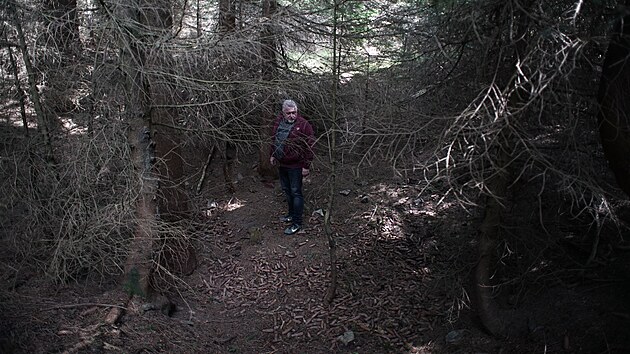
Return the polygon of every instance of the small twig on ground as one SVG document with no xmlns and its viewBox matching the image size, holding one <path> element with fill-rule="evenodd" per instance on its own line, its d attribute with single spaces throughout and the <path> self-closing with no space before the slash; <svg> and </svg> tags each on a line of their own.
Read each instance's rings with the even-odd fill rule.
<svg viewBox="0 0 630 354">
<path fill-rule="evenodd" d="M 55 306 L 40 310 L 43 312 L 52 310 L 57 309 L 65 309 L 72 308 L 85 307 L 94 306 L 98 307 L 115 308 L 126 309 L 126 307 L 118 305 L 111 304 L 91 303 L 82 303 L 78 304 L 68 304 Z"/>
<path fill-rule="evenodd" d="M 88 347 L 94 343 L 94 339 L 89 338 L 91 339 L 86 339 L 76 344 L 71 348 L 68 349 L 63 352 L 63 354 L 69 354 L 78 353 L 84 349 Z"/>
</svg>

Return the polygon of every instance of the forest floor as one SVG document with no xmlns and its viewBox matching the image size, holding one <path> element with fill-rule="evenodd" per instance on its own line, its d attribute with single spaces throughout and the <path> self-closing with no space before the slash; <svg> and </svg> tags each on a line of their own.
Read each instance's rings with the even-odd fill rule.
<svg viewBox="0 0 630 354">
<path fill-rule="evenodd" d="M 438 189 L 426 189 L 420 175 L 394 176 L 391 169 L 370 168 L 370 175 L 353 176 L 350 170 L 339 174 L 332 223 L 338 247 L 338 287 L 332 304 L 323 302 L 330 281 L 329 244 L 323 229 L 322 210 L 327 206 L 328 174 L 316 166 L 303 187 L 306 197 L 305 228 L 296 235 L 285 236 L 279 218 L 287 211 L 278 184 L 262 184 L 251 165 L 254 156 L 238 164 L 237 193 L 225 193 L 219 168 L 208 176 L 203 194 L 194 202 L 204 222 L 195 239 L 198 263 L 195 272 L 177 279 L 176 289 L 168 294 L 177 307 L 170 317 L 135 302 L 115 324 L 104 323 L 109 310 L 126 302 L 118 278 L 56 286 L 15 263 L 15 255 L 2 254 L 0 322 L 0 352 L 31 353 L 448 353 L 618 353 L 630 351 L 628 333 L 630 318 L 626 280 L 618 275 L 603 276 L 595 269 L 570 273 L 563 264 L 539 262 L 545 273 L 535 273 L 518 279 L 507 282 L 513 294 L 497 298 L 508 313 L 527 320 L 526 332 L 510 338 L 496 338 L 483 331 L 471 304 L 470 277 L 476 261 L 476 238 L 480 215 L 464 211 Z M 522 225 L 526 232 L 533 232 L 531 225 Z"/>
</svg>

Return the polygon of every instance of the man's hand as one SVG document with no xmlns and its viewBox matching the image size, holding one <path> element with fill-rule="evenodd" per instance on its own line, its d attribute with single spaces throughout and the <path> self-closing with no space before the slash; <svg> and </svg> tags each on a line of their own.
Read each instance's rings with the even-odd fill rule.
<svg viewBox="0 0 630 354">
<path fill-rule="evenodd" d="M 303 168 L 302 171 L 302 176 L 305 177 L 309 175 L 310 174 L 310 170 L 306 168 Z"/>
<path fill-rule="evenodd" d="M 271 165 L 274 166 L 276 165 L 277 161 L 275 158 L 276 157 L 271 156 L 273 157 L 270 157 L 270 161 L 269 159 Z"/>
</svg>

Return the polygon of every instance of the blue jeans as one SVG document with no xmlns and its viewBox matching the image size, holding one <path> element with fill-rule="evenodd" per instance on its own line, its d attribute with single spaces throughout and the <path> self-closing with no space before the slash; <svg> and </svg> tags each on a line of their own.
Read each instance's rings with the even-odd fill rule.
<svg viewBox="0 0 630 354">
<path fill-rule="evenodd" d="M 302 219 L 304 207 L 304 198 L 302 192 L 302 182 L 303 178 L 302 173 L 302 168 L 293 168 L 279 167 L 278 170 L 279 171 L 280 183 L 282 189 L 285 194 L 288 204 L 288 216 L 291 216 L 293 220 L 293 224 L 296 224 L 302 226 Z"/>
</svg>

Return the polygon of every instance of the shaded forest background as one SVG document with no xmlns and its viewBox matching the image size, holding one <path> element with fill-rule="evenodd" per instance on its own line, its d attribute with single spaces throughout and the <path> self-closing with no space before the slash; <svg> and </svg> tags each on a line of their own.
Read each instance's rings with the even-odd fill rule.
<svg viewBox="0 0 630 354">
<path fill-rule="evenodd" d="M 545 276 L 553 258 L 581 273 L 596 267 L 627 280 L 627 242 L 629 161 L 627 112 L 628 77 L 625 61 L 628 55 L 628 1 L 520 0 L 301 1 L 53 0 L 31 1 L 0 0 L 0 125 L 3 137 L 0 164 L 0 218 L 6 265 L 15 276 L 27 269 L 56 285 L 125 276 L 120 286 L 128 294 L 159 303 L 165 284 L 177 284 L 180 275 L 195 270 L 194 229 L 205 199 L 200 196 L 209 167 L 221 163 L 226 183 L 208 188 L 236 190 L 234 166 L 242 155 L 259 154 L 255 167 L 262 181 L 274 180 L 274 170 L 267 164 L 269 129 L 283 99 L 294 99 L 317 130 L 317 162 L 327 177 L 326 233 L 330 245 L 331 279 L 325 302 L 334 299 L 337 279 L 334 219 L 338 177 L 361 179 L 376 168 L 396 179 L 424 186 L 414 200 L 437 194 L 469 215 L 478 215 L 478 233 L 465 241 L 476 253 L 464 301 L 477 311 L 481 328 L 498 337 L 520 336 L 528 323 L 497 303 L 504 291 Z"/>
</svg>

